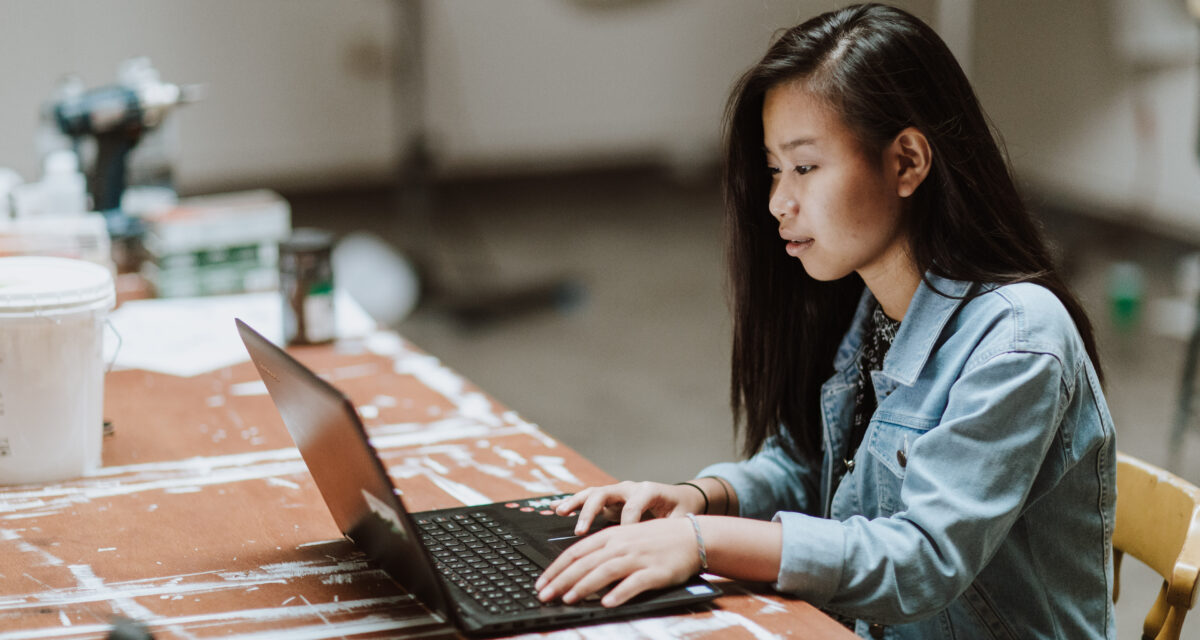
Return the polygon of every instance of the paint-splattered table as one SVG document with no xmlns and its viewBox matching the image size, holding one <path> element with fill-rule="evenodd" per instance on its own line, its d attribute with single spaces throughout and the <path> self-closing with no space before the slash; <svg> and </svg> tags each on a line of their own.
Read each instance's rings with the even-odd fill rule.
<svg viewBox="0 0 1200 640">
<path fill-rule="evenodd" d="M 104 638 L 116 616 L 142 621 L 156 638 L 238 638 L 427 637 L 447 632 L 423 609 L 341 537 L 251 364 L 247 362 L 189 378 L 132 370 L 107 374 L 105 413 L 112 427 L 104 442 L 104 467 L 88 478 L 52 484 L 0 488 L 0 638 Z M 330 346 L 293 349 L 294 355 L 349 394 L 367 423 L 373 441 L 410 508 L 419 510 L 574 491 L 586 485 L 611 481 L 611 477 L 393 333 L 377 333 Z M 672 615 L 547 633 L 556 638 L 853 637 L 807 603 L 784 599 L 747 584 L 722 583 L 728 594 L 709 606 Z"/>
</svg>

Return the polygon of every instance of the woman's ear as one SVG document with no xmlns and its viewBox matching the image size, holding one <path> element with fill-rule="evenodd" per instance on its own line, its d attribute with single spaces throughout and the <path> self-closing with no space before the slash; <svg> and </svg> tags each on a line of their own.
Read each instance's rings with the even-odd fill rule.
<svg viewBox="0 0 1200 640">
<path fill-rule="evenodd" d="M 922 132 L 914 127 L 908 127 L 900 132 L 889 147 L 889 151 L 897 166 L 897 192 L 900 197 L 906 198 L 912 195 L 929 173 L 932 161 L 932 152 L 928 141 Z"/>
</svg>

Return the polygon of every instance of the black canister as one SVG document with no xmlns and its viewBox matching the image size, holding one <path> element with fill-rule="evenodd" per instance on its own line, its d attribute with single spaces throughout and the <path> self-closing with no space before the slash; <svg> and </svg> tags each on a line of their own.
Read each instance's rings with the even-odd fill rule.
<svg viewBox="0 0 1200 640">
<path fill-rule="evenodd" d="M 283 300 L 283 325 L 285 342 L 289 345 L 318 344 L 331 341 L 335 336 L 332 259 L 333 233 L 317 229 L 301 228 L 293 231 L 290 237 L 279 244 L 279 261 L 280 289 Z"/>
</svg>

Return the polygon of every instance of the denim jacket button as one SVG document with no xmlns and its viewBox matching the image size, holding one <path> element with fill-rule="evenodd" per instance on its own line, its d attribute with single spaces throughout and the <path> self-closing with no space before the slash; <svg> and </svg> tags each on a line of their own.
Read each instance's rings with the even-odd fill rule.
<svg viewBox="0 0 1200 640">
<path fill-rule="evenodd" d="M 897 450 L 896 455 L 898 462 L 902 468 L 906 467 L 907 461 L 907 456 L 904 450 Z"/>
<path fill-rule="evenodd" d="M 880 639 L 884 638 L 885 628 L 882 624 L 871 624 L 869 627 L 869 632 L 872 638 Z"/>
</svg>

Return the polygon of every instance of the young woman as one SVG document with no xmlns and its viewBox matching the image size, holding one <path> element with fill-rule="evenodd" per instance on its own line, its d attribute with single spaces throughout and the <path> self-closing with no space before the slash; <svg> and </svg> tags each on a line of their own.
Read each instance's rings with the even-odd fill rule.
<svg viewBox="0 0 1200 640">
<path fill-rule="evenodd" d="M 750 459 L 711 466 L 687 484 L 627 483 L 585 490 L 558 505 L 559 513 L 578 512 L 581 532 L 599 515 L 621 522 L 570 547 L 539 579 L 540 598 L 573 602 L 613 584 L 601 602 L 613 606 L 647 589 L 678 582 L 701 570 L 742 580 L 766 581 L 854 624 L 858 634 L 892 638 L 1113 638 L 1111 542 L 1115 495 L 1115 447 L 1112 423 L 1100 388 L 1097 353 L 1087 316 L 1055 270 L 1037 227 L 1024 207 L 973 91 L 947 47 L 927 25 L 899 9 L 865 4 L 827 13 L 787 31 L 737 84 L 727 111 L 725 176 L 734 316 L 732 402 Z"/>
</svg>

